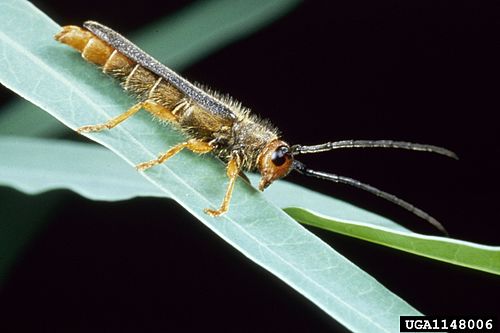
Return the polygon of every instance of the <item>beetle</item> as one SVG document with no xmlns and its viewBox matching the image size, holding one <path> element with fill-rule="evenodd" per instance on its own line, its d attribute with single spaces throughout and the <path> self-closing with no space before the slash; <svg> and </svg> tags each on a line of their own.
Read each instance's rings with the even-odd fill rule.
<svg viewBox="0 0 500 333">
<path fill-rule="evenodd" d="M 138 164 L 136 169 L 143 171 L 166 161 L 182 150 L 187 149 L 199 154 L 211 153 L 227 163 L 226 171 L 229 181 L 225 195 L 218 209 L 205 208 L 205 212 L 212 216 L 218 216 L 227 212 L 236 179 L 244 171 L 260 171 L 261 177 L 258 187 L 261 192 L 274 181 L 287 175 L 294 170 L 302 174 L 356 187 L 369 192 L 396 204 L 429 222 L 444 233 L 445 229 L 435 218 L 409 203 L 393 195 L 351 178 L 314 170 L 294 158 L 299 154 L 316 153 L 345 148 L 395 148 L 436 153 L 453 158 L 458 158 L 452 151 L 438 146 L 390 140 L 345 140 L 310 146 L 297 144 L 290 145 L 282 139 L 278 130 L 267 120 L 260 118 L 231 97 L 223 95 L 203 86 L 190 82 L 149 55 L 117 32 L 106 26 L 94 21 L 86 21 L 82 27 L 72 25 L 64 26 L 60 32 L 55 35 L 55 39 L 78 50 L 84 59 L 101 67 L 103 72 L 119 79 L 124 89 L 137 97 L 138 102 L 125 112 L 101 124 L 81 126 L 76 130 L 81 133 L 99 131 L 113 128 L 142 109 L 146 110 L 158 119 L 172 124 L 187 136 L 187 140 L 172 147 L 155 159 Z"/>
</svg>

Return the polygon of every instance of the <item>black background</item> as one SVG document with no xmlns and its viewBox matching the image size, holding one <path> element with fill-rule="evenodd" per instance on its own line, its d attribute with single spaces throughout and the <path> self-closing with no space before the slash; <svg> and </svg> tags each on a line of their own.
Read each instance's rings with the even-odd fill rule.
<svg viewBox="0 0 500 333">
<path fill-rule="evenodd" d="M 361 1 L 333 2 L 308 1 L 284 18 L 257 33 L 222 50 L 182 72 L 187 77 L 229 93 L 278 126 L 290 143 L 313 144 L 331 140 L 352 139 L 395 139 L 440 145 L 454 150 L 460 157 L 459 162 L 430 154 L 382 150 L 340 151 L 304 158 L 311 167 L 353 177 L 397 195 L 427 211 L 442 222 L 454 238 L 500 246 L 498 214 L 499 163 L 498 102 L 500 7 L 493 1 Z M 172 329 L 191 330 L 272 331 L 344 331 L 342 327 L 279 280 L 234 251 L 174 203 L 156 199 L 140 199 L 115 203 L 90 202 L 64 191 L 65 200 L 50 215 L 50 224 L 27 250 L 0 294 L 0 331 L 60 331 L 157 332 Z M 425 314 L 484 315 L 499 313 L 500 280 L 495 276 L 417 257 L 354 239 L 317 230 L 311 231 Z M 99 21 L 125 34 L 187 5 L 190 1 L 139 2 L 90 1 L 81 2 L 53 1 L 33 1 L 60 24 L 78 24 L 88 19 Z M 435 233 L 432 228 L 405 211 L 359 190 L 291 174 L 288 179 L 390 217 L 419 232 Z M 27 207 L 37 200 L 11 191 Z"/>
</svg>

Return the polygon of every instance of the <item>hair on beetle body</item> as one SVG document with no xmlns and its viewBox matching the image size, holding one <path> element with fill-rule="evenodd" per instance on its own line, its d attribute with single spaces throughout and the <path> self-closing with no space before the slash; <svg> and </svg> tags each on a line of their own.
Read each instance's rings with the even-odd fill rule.
<svg viewBox="0 0 500 333">
<path fill-rule="evenodd" d="M 212 153 L 227 163 L 227 174 L 229 181 L 222 203 L 218 209 L 205 209 L 205 212 L 213 216 L 221 215 L 227 211 L 236 179 L 244 171 L 260 171 L 261 177 L 258 188 L 262 191 L 274 181 L 285 176 L 293 170 L 306 175 L 346 184 L 365 190 L 394 203 L 404 208 L 427 221 L 446 234 L 444 227 L 435 219 L 421 210 L 395 196 L 353 179 L 310 169 L 295 159 L 296 155 L 321 152 L 344 148 L 396 148 L 431 152 L 455 158 L 455 153 L 441 147 L 388 140 L 350 140 L 326 143 L 314 146 L 290 145 L 281 139 L 278 130 L 266 120 L 261 119 L 239 103 L 227 95 L 222 95 L 203 86 L 191 83 L 147 54 L 115 31 L 97 22 L 86 21 L 83 28 L 76 26 L 66 26 L 56 35 L 55 39 L 78 50 L 84 59 L 101 67 L 103 72 L 117 78 L 125 90 L 136 96 L 139 102 L 123 113 L 101 124 L 81 126 L 77 132 L 94 132 L 113 128 L 142 109 L 151 113 L 155 118 L 172 124 L 186 135 L 187 140 L 172 147 L 156 159 L 138 164 L 137 169 L 144 170 L 164 162 L 182 150 L 187 149 L 199 154 Z"/>
</svg>

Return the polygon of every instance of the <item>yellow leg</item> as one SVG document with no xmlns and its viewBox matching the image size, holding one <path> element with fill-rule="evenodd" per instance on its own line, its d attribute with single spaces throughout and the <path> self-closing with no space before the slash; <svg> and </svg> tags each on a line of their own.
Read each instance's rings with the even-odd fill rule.
<svg viewBox="0 0 500 333">
<path fill-rule="evenodd" d="M 100 131 L 104 129 L 110 129 L 116 126 L 136 113 L 140 110 L 144 109 L 154 114 L 156 113 L 160 113 L 164 116 L 166 120 L 175 121 L 175 116 L 167 109 L 161 105 L 151 100 L 146 100 L 146 101 L 138 103 L 133 106 L 125 112 L 116 117 L 111 119 L 104 123 L 100 124 L 83 126 L 78 128 L 77 132 L 81 133 L 94 132 Z"/>
<path fill-rule="evenodd" d="M 160 164 L 164 162 L 185 148 L 197 153 L 201 154 L 210 152 L 214 148 L 206 142 L 194 139 L 192 139 L 185 142 L 179 144 L 171 148 L 165 153 L 161 155 L 156 159 L 138 164 L 136 168 L 141 171 L 145 170 L 153 166 Z"/>
<path fill-rule="evenodd" d="M 212 216 L 218 216 L 228 211 L 229 205 L 236 180 L 238 176 L 240 167 L 238 158 L 233 157 L 228 163 L 227 168 L 227 175 L 229 178 L 229 183 L 222 203 L 219 209 L 215 210 L 206 208 L 204 212 Z"/>
</svg>

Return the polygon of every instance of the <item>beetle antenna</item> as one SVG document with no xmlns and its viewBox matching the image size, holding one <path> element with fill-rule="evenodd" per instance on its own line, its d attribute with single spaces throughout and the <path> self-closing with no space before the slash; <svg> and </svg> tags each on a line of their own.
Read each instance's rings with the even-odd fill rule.
<svg viewBox="0 0 500 333">
<path fill-rule="evenodd" d="M 430 145 L 406 142 L 402 141 L 382 140 L 342 140 L 344 141 L 329 142 L 317 145 L 308 146 L 300 145 L 296 145 L 292 146 L 292 154 L 294 155 L 324 152 L 336 149 L 349 148 L 394 148 L 418 151 L 422 151 L 435 153 L 449 157 L 454 159 L 458 159 L 457 155 L 453 152 L 447 149 L 441 147 Z"/>
<path fill-rule="evenodd" d="M 351 178 L 309 169 L 306 165 L 294 159 L 293 164 L 293 169 L 304 175 L 332 181 L 336 183 L 340 183 L 345 184 L 364 190 L 393 203 L 409 211 L 419 217 L 427 221 L 448 237 L 448 233 L 441 223 L 425 212 L 411 204 L 399 198 L 392 194 L 385 192 L 374 187 Z"/>
</svg>

